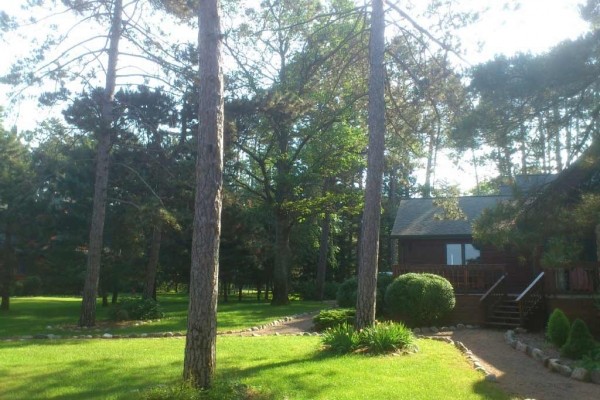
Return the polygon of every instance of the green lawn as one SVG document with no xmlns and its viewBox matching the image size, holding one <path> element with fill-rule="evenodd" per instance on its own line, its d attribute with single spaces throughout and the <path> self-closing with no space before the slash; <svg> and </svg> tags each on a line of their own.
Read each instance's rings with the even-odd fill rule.
<svg viewBox="0 0 600 400">
<path fill-rule="evenodd" d="M 60 335 L 76 335 L 81 334 L 71 329 L 76 325 L 79 314 L 81 299 L 72 297 L 16 297 L 11 299 L 11 309 L 8 313 L 0 312 L 0 337 L 7 337 L 21 335 L 33 335 L 41 333 L 50 333 Z M 248 300 L 240 303 L 233 301 L 219 305 L 218 314 L 218 331 L 236 330 L 263 324 L 282 317 L 325 308 L 325 304 L 318 302 L 293 301 L 287 306 L 274 307 L 266 302 L 257 302 L 253 300 Z M 187 322 L 187 296 L 179 294 L 164 294 L 158 298 L 165 315 L 160 321 L 155 321 L 137 326 L 118 327 L 113 325 L 108 325 L 108 308 L 104 307 L 99 303 L 97 309 L 97 321 L 101 332 L 107 331 L 117 334 L 185 331 Z M 53 329 L 46 329 L 49 325 Z"/>
<path fill-rule="evenodd" d="M 445 343 L 419 339 L 420 353 L 404 356 L 366 356 L 354 355 L 339 357 L 324 356 L 319 350 L 319 337 L 266 337 L 219 337 L 217 345 L 218 364 L 217 371 L 218 379 L 236 380 L 249 385 L 268 395 L 268 399 L 325 399 L 329 400 L 382 399 L 510 399 L 491 383 L 485 382 L 481 373 L 476 372 L 463 356 L 453 347 Z M 0 343 L 0 399 L 133 399 L 139 391 L 156 385 L 176 383 L 180 379 L 182 370 L 184 339 L 125 339 L 119 340 L 17 341 Z"/>
</svg>

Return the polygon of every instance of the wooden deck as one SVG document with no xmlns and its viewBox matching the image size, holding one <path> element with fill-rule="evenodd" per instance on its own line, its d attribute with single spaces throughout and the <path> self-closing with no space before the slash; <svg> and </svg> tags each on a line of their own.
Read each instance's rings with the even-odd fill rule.
<svg viewBox="0 0 600 400">
<path fill-rule="evenodd" d="M 418 273 L 429 273 L 442 276 L 448 280 L 452 285 L 456 293 L 475 293 L 484 294 L 506 271 L 505 265 L 501 264 L 480 264 L 464 265 L 460 266 L 456 265 L 424 264 L 413 264 L 411 265 L 395 265 L 393 268 L 393 275 L 396 276 L 411 272 Z"/>
</svg>

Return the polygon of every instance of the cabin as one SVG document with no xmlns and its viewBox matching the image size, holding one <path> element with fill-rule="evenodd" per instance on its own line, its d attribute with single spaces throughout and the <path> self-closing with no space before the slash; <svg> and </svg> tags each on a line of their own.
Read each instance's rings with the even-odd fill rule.
<svg viewBox="0 0 600 400">
<path fill-rule="evenodd" d="M 443 276 L 450 281 L 455 290 L 457 304 L 451 317 L 453 321 L 501 328 L 521 326 L 542 328 L 551 309 L 559 307 L 572 318 L 578 317 L 584 319 L 596 334 L 600 334 L 600 320 L 594 297 L 600 287 L 597 262 L 582 262 L 564 269 L 543 268 L 538 260 L 525 259 L 513 249 L 483 245 L 479 246 L 473 242 L 473 223 L 485 210 L 496 207 L 499 203 L 514 201 L 516 192 L 531 200 L 526 201 L 528 215 L 544 205 L 536 205 L 536 198 L 546 198 L 551 191 L 556 190 L 555 182 L 565 182 L 561 175 L 531 175 L 516 177 L 514 186 L 501 188 L 500 194 L 492 196 L 469 196 L 447 199 L 417 198 L 401 200 L 391 235 L 398 243 L 397 261 L 393 267 L 394 276 L 410 272 L 431 273 Z M 446 212 L 448 207 L 459 210 L 459 214 Z"/>
</svg>

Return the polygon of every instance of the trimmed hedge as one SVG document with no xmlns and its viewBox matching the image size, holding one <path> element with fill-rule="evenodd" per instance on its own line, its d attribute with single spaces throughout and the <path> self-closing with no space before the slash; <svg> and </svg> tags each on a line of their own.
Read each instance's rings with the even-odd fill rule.
<svg viewBox="0 0 600 400">
<path fill-rule="evenodd" d="M 385 293 L 385 299 L 386 311 L 393 317 L 404 321 L 411 326 L 421 326 L 434 325 L 447 316 L 454 307 L 456 302 L 453 288 L 449 281 L 439 275 L 429 274 L 408 273 L 397 277 L 388 287 Z"/>
</svg>

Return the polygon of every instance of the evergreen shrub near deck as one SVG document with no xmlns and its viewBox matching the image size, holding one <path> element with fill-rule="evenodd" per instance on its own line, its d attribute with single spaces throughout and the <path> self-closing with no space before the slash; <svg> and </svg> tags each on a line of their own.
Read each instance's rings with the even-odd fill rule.
<svg viewBox="0 0 600 400">
<path fill-rule="evenodd" d="M 551 314 L 549 318 L 546 333 L 547 338 L 556 346 L 560 348 L 565 344 L 568 338 L 570 329 L 570 323 L 568 318 L 561 309 L 556 308 Z"/>
<path fill-rule="evenodd" d="M 343 282 L 338 289 L 336 299 L 339 307 L 348 308 L 355 307 L 357 299 L 358 282 L 356 277 L 352 277 Z M 384 273 L 379 273 L 377 277 L 376 306 L 377 315 L 381 315 L 383 313 L 385 306 L 385 302 L 384 298 L 387 287 L 392 283 L 393 277 Z"/>
<path fill-rule="evenodd" d="M 385 295 L 386 312 L 393 317 L 404 321 L 411 326 L 427 326 L 434 325 L 446 317 L 455 306 L 456 302 L 453 287 L 448 280 L 438 275 L 425 273 L 407 273 L 396 278 L 387 288 Z"/>
<path fill-rule="evenodd" d="M 575 359 L 581 359 L 586 354 L 593 350 L 597 345 L 586 324 L 580 319 L 576 319 L 571 326 L 568 338 L 565 344 L 561 348 L 561 355 L 564 356 Z"/>
</svg>

